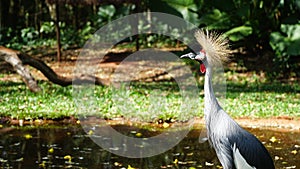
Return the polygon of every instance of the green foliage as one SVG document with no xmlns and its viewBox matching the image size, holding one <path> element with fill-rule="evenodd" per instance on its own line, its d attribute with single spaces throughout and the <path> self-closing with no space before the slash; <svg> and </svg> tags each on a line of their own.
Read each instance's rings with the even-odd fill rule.
<svg viewBox="0 0 300 169">
<path fill-rule="evenodd" d="M 231 41 L 239 41 L 252 34 L 252 27 L 244 25 L 240 26 L 233 28 L 228 31 L 224 33 Z"/>
<path fill-rule="evenodd" d="M 67 12 L 62 10 L 60 20 L 62 47 L 66 48 L 73 46 L 81 47 L 91 36 L 94 32 L 106 24 L 122 16 L 128 15 L 134 12 L 144 12 L 148 11 L 168 13 L 182 18 L 200 27 L 204 27 L 222 32 L 231 40 L 232 48 L 238 48 L 243 47 L 247 56 L 267 56 L 272 57 L 268 60 L 274 60 L 274 64 L 267 65 L 278 65 L 280 69 L 276 69 L 271 73 L 278 74 L 277 70 L 284 71 L 297 71 L 295 64 L 291 64 L 291 56 L 299 56 L 299 41 L 297 38 L 299 30 L 299 20 L 300 4 L 299 0 L 278 0 L 274 1 L 266 0 L 254 0 L 250 1 L 234 0 L 224 0 L 220 1 L 216 0 L 189 0 L 185 1 L 179 0 L 155 0 L 153 1 L 145 0 L 140 2 L 139 7 L 133 4 L 113 5 L 100 5 L 98 9 L 81 6 L 62 5 L 61 8 L 67 9 Z M 48 17 L 40 19 L 41 24 L 39 29 L 37 25 L 38 22 L 31 23 L 30 16 L 29 10 L 24 13 L 24 18 L 17 18 L 20 24 L 1 28 L 0 37 L 0 45 L 4 45 L 11 48 L 20 49 L 36 48 L 40 46 L 52 46 L 56 44 L 54 22 L 49 20 L 49 14 L 47 10 L 42 10 Z M 164 36 L 156 35 L 140 35 L 140 43 L 142 47 L 177 46 L 177 42 Z M 132 37 L 123 42 L 135 42 L 135 37 Z M 138 29 L 150 29 L 145 26 Z M 66 17 L 68 14 L 77 18 Z M 166 27 L 163 31 L 171 31 Z M 111 36 L 114 36 L 115 32 L 111 32 Z M 33 5 L 33 2 L 26 5 Z M 129 26 L 123 29 L 128 29 Z"/>
<path fill-rule="evenodd" d="M 274 32 L 271 34 L 271 38 L 270 43 L 274 51 L 276 51 L 277 56 L 280 57 L 299 56 L 300 54 L 300 47 L 299 49 L 300 41 L 300 24 L 292 25 L 282 24 L 281 27 L 281 31 L 279 32 Z"/>
<path fill-rule="evenodd" d="M 37 39 L 38 35 L 38 33 L 34 28 L 30 27 L 26 28 L 25 28 L 21 30 L 21 38 L 23 39 L 24 43 L 27 43 L 28 45 L 33 44 L 35 39 Z"/>
<path fill-rule="evenodd" d="M 297 0 L 285 1 L 279 1 L 257 0 L 251 1 L 229 0 L 220 1 L 212 0 L 208 0 L 203 3 L 202 7 L 199 11 L 200 20 L 199 24 L 202 28 L 204 26 L 210 29 L 218 30 L 225 33 L 225 34 L 233 43 L 233 47 L 243 47 L 248 53 L 252 53 L 258 55 L 264 55 L 264 53 L 274 53 L 273 60 L 275 65 L 281 69 L 273 69 L 270 73 L 276 76 L 292 67 L 289 61 L 291 55 L 299 55 L 299 42 L 298 38 L 299 26 L 299 3 Z M 297 69 L 289 69 L 294 71 Z"/>
<path fill-rule="evenodd" d="M 151 11 L 157 12 L 161 12 L 170 14 L 184 18 L 185 20 L 190 22 L 196 24 L 199 22 L 198 14 L 196 13 L 198 9 L 197 5 L 195 4 L 194 0 L 188 0 L 184 1 L 180 0 L 156 0 L 154 1 L 149 1 L 149 7 Z"/>
<path fill-rule="evenodd" d="M 300 117 L 299 107 L 300 99 L 300 84 L 286 84 L 281 82 L 277 82 L 273 79 L 271 82 L 254 73 L 250 75 L 246 76 L 239 76 L 239 73 L 231 72 L 227 72 L 226 77 L 232 80 L 227 83 L 227 90 L 226 101 L 224 105 L 224 109 L 231 115 L 237 117 L 245 116 L 248 117 L 264 117 L 281 116 L 285 116 Z"/>
<path fill-rule="evenodd" d="M 134 5 L 125 4 L 117 8 L 113 5 L 101 5 L 98 9 L 97 15 L 93 16 L 93 20 L 98 29 L 110 22 L 116 19 L 121 17 L 122 16 L 129 15 L 130 13 L 135 7 Z"/>
<path fill-rule="evenodd" d="M 54 39 L 44 38 L 46 39 L 40 38 L 39 32 L 32 27 L 27 27 L 29 28 L 24 28 L 20 30 L 20 33 L 18 33 L 14 32 L 11 28 L 8 28 L 6 34 L 1 34 L 4 41 L 0 42 L 0 45 L 5 45 L 6 47 L 21 50 L 27 50 L 41 46 L 51 46 L 55 44 L 55 40 Z"/>
<path fill-rule="evenodd" d="M 97 14 L 98 18 L 97 22 L 102 25 L 106 25 L 105 24 L 112 21 L 114 16 L 115 16 L 116 12 L 116 8 L 112 5 L 103 5 L 105 6 L 100 6 Z"/>
<path fill-rule="evenodd" d="M 19 45 L 20 40 L 21 41 L 20 37 L 15 35 L 17 33 L 11 28 L 3 28 L 5 29 L 1 29 L 1 34 L 0 45 L 4 45 L 10 48 L 19 49 L 21 48 L 21 45 Z"/>
<path fill-rule="evenodd" d="M 297 57 L 295 56 L 299 57 L 300 55 L 300 47 L 299 49 L 300 43 L 300 24 L 292 25 L 287 24 L 283 24 L 282 23 L 280 32 L 272 32 L 270 40 L 270 44 L 275 52 L 276 56 L 275 55 L 274 62 L 275 64 L 274 69 L 279 70 L 276 72 L 282 74 L 288 69 L 295 69 L 297 68 L 295 64 L 290 61 L 291 56 Z"/>
<path fill-rule="evenodd" d="M 137 118 L 144 121 L 151 121 L 159 119 L 175 119 L 181 121 L 191 117 L 203 115 L 202 105 L 198 112 L 190 113 L 190 117 L 184 116 L 181 111 L 181 104 L 182 98 L 180 92 L 176 83 L 170 82 L 164 82 L 162 83 L 140 83 L 132 84 L 129 89 L 124 90 L 111 87 L 106 87 L 96 86 L 94 92 L 95 97 L 94 100 L 98 107 L 94 114 L 85 114 L 87 115 L 108 118 L 122 117 L 129 118 Z M 225 110 L 231 115 L 237 117 L 245 116 L 250 117 L 290 116 L 300 117 L 299 111 L 300 101 L 300 84 L 291 85 L 280 83 L 262 83 L 258 81 L 262 79 L 254 73 L 251 77 L 235 77 L 236 81 L 231 81 L 227 86 L 227 95 L 225 104 L 223 105 Z M 7 116 L 21 119 L 48 118 L 59 118 L 67 116 L 78 116 L 73 99 L 72 90 L 72 86 L 68 87 L 63 87 L 45 82 L 39 84 L 43 89 L 43 93 L 33 93 L 29 91 L 23 83 L 6 82 L 0 81 L 1 88 L 0 89 L 0 116 Z M 203 97 L 199 96 L 199 105 L 203 104 Z M 237 75 L 233 73 L 226 75 L 232 77 Z"/>
<path fill-rule="evenodd" d="M 43 22 L 40 29 L 40 33 L 42 34 L 46 34 L 46 35 L 48 34 L 53 35 L 55 33 L 55 29 L 54 22 L 52 21 L 50 22 Z"/>
<path fill-rule="evenodd" d="M 24 119 L 43 118 L 58 118 L 75 114 L 75 108 L 72 104 L 71 87 L 59 87 L 55 85 L 52 86 L 48 83 L 40 83 L 40 86 L 44 89 L 43 93 L 33 93 L 29 91 L 23 83 L 19 83 L 5 82 L 1 81 L 0 83 L 1 87 L 0 91 L 1 95 L 0 102 L 0 108 L 1 116 L 8 116 L 14 118 Z"/>
</svg>

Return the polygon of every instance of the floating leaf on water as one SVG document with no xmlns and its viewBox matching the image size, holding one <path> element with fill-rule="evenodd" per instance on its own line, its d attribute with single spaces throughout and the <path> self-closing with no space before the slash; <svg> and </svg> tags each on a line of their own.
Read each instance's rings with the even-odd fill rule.
<svg viewBox="0 0 300 169">
<path fill-rule="evenodd" d="M 16 162 L 20 162 L 23 161 L 23 157 L 22 157 L 18 159 L 16 159 Z"/>
<path fill-rule="evenodd" d="M 1 164 L 2 163 L 6 163 L 8 161 L 1 158 L 0 159 Z"/>
<path fill-rule="evenodd" d="M 134 168 L 129 165 L 128 164 L 128 168 L 126 169 L 137 169 L 135 168 Z"/>
<path fill-rule="evenodd" d="M 94 132 L 91 130 L 89 130 L 88 135 L 93 135 Z"/>
<path fill-rule="evenodd" d="M 274 137 L 276 136 L 272 136 L 270 139 L 270 141 L 274 143 L 275 142 L 278 140 Z"/>
<path fill-rule="evenodd" d="M 178 164 L 186 165 L 187 163 L 188 162 L 182 161 L 178 161 Z"/>
<path fill-rule="evenodd" d="M 198 162 L 196 161 L 187 161 L 188 164 L 196 164 Z"/>
<path fill-rule="evenodd" d="M 177 164 L 178 163 L 178 159 L 176 159 L 172 162 L 175 164 Z"/>
<path fill-rule="evenodd" d="M 136 133 L 137 138 L 138 137 L 141 137 L 142 135 L 142 133 Z"/>
<path fill-rule="evenodd" d="M 46 163 L 45 161 L 41 161 L 43 162 L 39 164 L 39 167 L 42 168 L 46 168 L 45 162 Z"/>
<path fill-rule="evenodd" d="M 292 154 L 296 155 L 297 154 L 297 150 L 295 150 L 291 151 Z"/>
<path fill-rule="evenodd" d="M 54 151 L 53 147 L 52 149 L 51 147 L 48 151 L 49 153 L 53 153 Z"/>
<path fill-rule="evenodd" d="M 33 136 L 29 134 L 25 134 L 24 137 L 27 139 L 31 139 L 32 137 Z"/>
<path fill-rule="evenodd" d="M 71 162 L 72 157 L 70 155 L 66 155 L 65 157 L 64 155 L 64 159 L 67 159 L 69 163 L 70 162 Z"/>
<path fill-rule="evenodd" d="M 193 152 L 189 153 L 187 153 L 187 156 L 192 156 L 193 154 Z"/>
<path fill-rule="evenodd" d="M 122 166 L 122 164 L 118 162 L 114 162 L 114 165 L 117 166 Z"/>
<path fill-rule="evenodd" d="M 130 133 L 135 134 L 138 132 L 134 130 L 132 131 L 130 131 Z"/>
<path fill-rule="evenodd" d="M 213 166 L 214 164 L 213 163 L 205 162 L 205 165 L 208 166 Z"/>
</svg>

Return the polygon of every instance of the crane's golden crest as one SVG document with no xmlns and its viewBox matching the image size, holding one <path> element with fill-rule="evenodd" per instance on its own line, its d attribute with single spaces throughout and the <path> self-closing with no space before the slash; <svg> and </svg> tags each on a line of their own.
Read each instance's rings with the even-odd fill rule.
<svg viewBox="0 0 300 169">
<path fill-rule="evenodd" d="M 195 35 L 196 39 L 206 53 L 207 60 L 208 64 L 213 66 L 214 65 L 220 64 L 228 60 L 228 58 L 232 52 L 229 48 L 228 40 L 221 35 L 214 32 L 210 32 L 207 30 L 200 30 L 196 32 L 195 31 Z"/>
</svg>

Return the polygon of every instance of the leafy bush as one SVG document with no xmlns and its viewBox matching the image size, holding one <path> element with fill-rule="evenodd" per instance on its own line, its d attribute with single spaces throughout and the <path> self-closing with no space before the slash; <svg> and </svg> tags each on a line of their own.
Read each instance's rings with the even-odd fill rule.
<svg viewBox="0 0 300 169">
<path fill-rule="evenodd" d="M 276 32 L 272 32 L 272 33 L 270 37 L 270 43 L 272 47 L 275 52 L 276 56 L 274 59 L 276 69 L 280 70 L 279 74 L 280 73 L 282 73 L 288 69 L 296 69 L 295 65 L 289 59 L 293 56 L 300 56 L 300 47 L 299 49 L 300 43 L 300 24 L 292 25 L 286 24 L 282 24 L 281 27 L 280 31 Z"/>
<path fill-rule="evenodd" d="M 55 33 L 55 26 L 53 21 L 49 22 L 43 22 L 40 29 L 40 33 L 43 34 L 50 35 L 54 35 Z"/>
<path fill-rule="evenodd" d="M 225 33 L 232 42 L 234 48 L 243 47 L 246 51 L 248 58 L 254 55 L 262 58 L 265 56 L 269 57 L 267 61 L 271 62 L 272 67 L 265 67 L 266 70 L 270 70 L 271 77 L 277 76 L 291 68 L 290 56 L 300 56 L 298 45 L 300 44 L 299 37 L 299 20 L 300 4 L 298 0 L 284 1 L 279 1 L 257 0 L 251 1 L 229 0 L 222 1 L 210 0 L 205 0 L 202 6 L 199 10 L 200 21 L 199 25 L 208 27 L 210 29 L 215 29 Z"/>
<path fill-rule="evenodd" d="M 275 75 L 281 72 L 293 70 L 295 68 L 290 59 L 299 55 L 299 26 L 300 0 L 278 0 L 274 1 L 266 0 L 254 0 L 250 1 L 236 0 L 225 0 L 221 1 L 213 0 L 164 0 L 146 1 L 140 1 L 139 7 L 133 4 L 115 5 L 102 5 L 97 9 L 92 10 L 84 7 L 69 7 L 74 16 L 78 16 L 76 23 L 70 24 L 71 21 L 74 22 L 74 18 L 65 18 L 60 21 L 62 46 L 66 48 L 70 46 L 82 46 L 91 36 L 94 32 L 106 24 L 122 16 L 128 15 L 135 11 L 144 12 L 142 11 L 163 12 L 178 16 L 200 27 L 204 27 L 222 32 L 231 40 L 232 48 L 243 48 L 245 51 L 245 66 L 248 61 L 247 59 L 254 56 L 259 58 L 269 57 L 265 60 L 272 63 L 267 64 L 279 67 L 271 73 Z M 29 20 L 25 17 L 18 20 L 23 19 L 27 21 L 15 27 L 1 28 L 0 33 L 0 45 L 18 49 L 31 47 L 36 47 L 40 45 L 52 46 L 56 43 L 54 23 L 47 18 L 41 21 L 42 23 L 39 31 L 32 23 L 28 25 Z M 163 36 L 157 35 L 140 35 L 140 43 L 142 47 L 163 46 L 165 44 L 173 46 L 178 44 L 173 40 Z M 127 38 L 125 42 L 135 42 L 135 37 Z M 115 32 L 111 32 L 111 36 L 118 36 Z M 62 12 L 61 16 L 68 14 Z M 131 29 L 129 26 L 123 29 Z M 24 28 L 26 24 L 28 27 Z"/>
</svg>

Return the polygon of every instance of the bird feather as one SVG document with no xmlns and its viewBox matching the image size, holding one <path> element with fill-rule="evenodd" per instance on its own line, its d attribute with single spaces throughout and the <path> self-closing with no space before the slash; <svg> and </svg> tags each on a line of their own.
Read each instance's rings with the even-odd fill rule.
<svg viewBox="0 0 300 169">
<path fill-rule="evenodd" d="M 229 44 L 227 39 L 222 35 L 212 31 L 204 30 L 203 29 L 195 32 L 195 37 L 197 41 L 205 52 L 206 52 L 207 56 L 208 65 L 213 66 L 221 64 L 224 62 L 228 61 L 229 57 L 233 52 L 229 48 Z"/>
<path fill-rule="evenodd" d="M 255 167 L 250 166 L 244 158 L 240 153 L 239 149 L 237 148 L 235 142 L 232 148 L 233 150 L 233 157 L 235 165 L 236 168 L 239 169 L 255 169 Z"/>
</svg>

